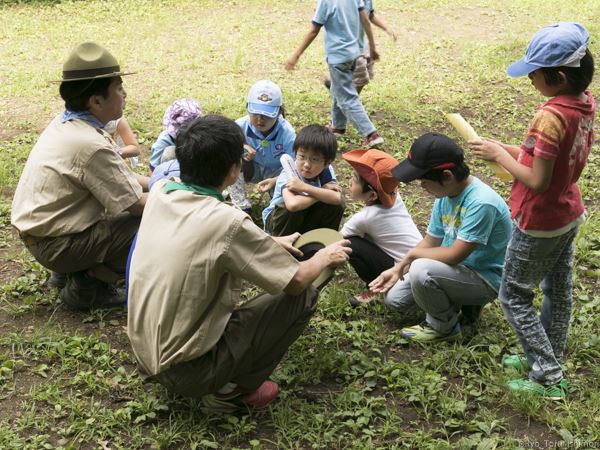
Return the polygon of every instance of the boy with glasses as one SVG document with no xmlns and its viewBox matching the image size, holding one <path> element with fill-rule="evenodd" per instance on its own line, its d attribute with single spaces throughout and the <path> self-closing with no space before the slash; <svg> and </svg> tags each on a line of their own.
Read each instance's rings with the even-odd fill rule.
<svg viewBox="0 0 600 450">
<path fill-rule="evenodd" d="M 295 166 L 300 177 L 289 175 L 286 171 L 282 171 L 277 180 L 273 197 L 269 205 L 263 212 L 263 219 L 266 231 L 275 236 L 287 235 L 296 232 L 304 233 L 317 228 L 327 228 L 338 229 L 343 215 L 344 207 L 341 189 L 337 183 L 334 171 L 330 164 L 335 158 L 337 150 L 337 143 L 335 138 L 325 127 L 318 125 L 309 125 L 300 130 L 294 142 L 293 149 L 296 157 Z"/>
</svg>

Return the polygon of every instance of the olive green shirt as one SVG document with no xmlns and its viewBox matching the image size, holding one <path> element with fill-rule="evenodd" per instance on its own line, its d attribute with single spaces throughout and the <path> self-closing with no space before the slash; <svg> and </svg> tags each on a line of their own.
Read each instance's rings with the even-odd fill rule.
<svg viewBox="0 0 600 450">
<path fill-rule="evenodd" d="M 61 123 L 60 114 L 43 131 L 29 156 L 15 192 L 12 205 L 11 222 L 21 233 L 38 237 L 57 237 L 81 232 L 108 216 L 112 216 L 122 212 L 134 204 L 142 195 L 142 189 L 135 176 L 115 150 L 115 143 L 108 133 L 95 128 L 86 122 L 78 119 Z"/>
<path fill-rule="evenodd" d="M 198 358 L 211 349 L 221 337 L 233 310 L 241 299 L 242 278 L 273 294 L 282 292 L 292 279 L 300 263 L 254 223 L 247 214 L 212 197 L 181 190 L 165 193 L 163 180 L 153 187 L 144 211 L 129 272 L 128 335 L 143 375 L 154 375 L 178 363 Z"/>
</svg>

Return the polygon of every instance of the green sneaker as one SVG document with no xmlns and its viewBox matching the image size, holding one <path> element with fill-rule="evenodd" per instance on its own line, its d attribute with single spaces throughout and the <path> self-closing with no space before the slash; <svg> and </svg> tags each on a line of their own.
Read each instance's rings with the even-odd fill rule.
<svg viewBox="0 0 600 450">
<path fill-rule="evenodd" d="M 459 324 L 457 323 L 449 334 L 442 334 L 435 330 L 427 323 L 423 322 L 422 324 L 401 329 L 401 336 L 409 341 L 425 343 L 443 342 L 447 342 L 459 340 L 462 338 L 462 332 Z"/>
<path fill-rule="evenodd" d="M 521 394 L 525 393 L 553 400 L 560 400 L 565 398 L 568 390 L 568 382 L 566 378 L 564 378 L 558 383 L 553 385 L 545 386 L 528 379 L 521 379 L 509 380 L 507 383 L 508 389 L 517 394 Z"/>
<path fill-rule="evenodd" d="M 504 369 L 513 369 L 517 371 L 523 372 L 529 370 L 530 366 L 528 361 L 525 355 L 505 355 L 502 360 L 502 364 Z"/>
</svg>

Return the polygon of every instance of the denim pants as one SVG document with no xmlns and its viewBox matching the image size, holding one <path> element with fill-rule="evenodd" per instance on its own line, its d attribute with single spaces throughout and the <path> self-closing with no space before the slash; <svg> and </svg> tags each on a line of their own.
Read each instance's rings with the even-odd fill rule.
<svg viewBox="0 0 600 450">
<path fill-rule="evenodd" d="M 443 334 L 450 333 L 458 321 L 458 315 L 462 305 L 474 305 L 481 306 L 487 304 L 497 297 L 497 292 L 474 271 L 462 265 L 450 265 L 431 259 L 421 258 L 412 262 L 408 273 L 403 280 L 396 283 L 388 292 L 384 300 L 387 305 L 400 312 L 413 313 L 415 308 L 419 308 L 425 312 L 427 323 L 435 330 Z"/>
<path fill-rule="evenodd" d="M 530 379 L 545 385 L 558 383 L 563 377 L 560 361 L 564 352 L 571 313 L 572 301 L 572 274 L 573 244 L 577 231 L 577 227 L 558 237 L 546 238 L 539 238 L 527 235 L 514 226 L 508 246 L 502 283 L 499 296 L 504 314 L 515 330 L 532 369 L 529 374 Z M 534 291 L 541 284 L 542 296 L 541 311 L 539 317 L 533 305 Z"/>
<path fill-rule="evenodd" d="M 332 95 L 332 110 L 331 114 L 333 127 L 339 129 L 346 129 L 348 119 L 352 123 L 361 135 L 366 136 L 377 130 L 370 120 L 360 100 L 356 87 L 353 82 L 353 71 L 356 61 L 349 61 L 341 64 L 329 64 L 329 68 L 331 83 L 330 91 Z"/>
</svg>

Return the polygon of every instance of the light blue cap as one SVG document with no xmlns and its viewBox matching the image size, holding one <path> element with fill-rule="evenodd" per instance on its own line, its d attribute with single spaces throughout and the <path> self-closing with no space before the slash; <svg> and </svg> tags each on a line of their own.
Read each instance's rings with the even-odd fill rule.
<svg viewBox="0 0 600 450">
<path fill-rule="evenodd" d="M 506 71 L 509 76 L 516 77 L 526 75 L 540 68 L 546 68 L 566 66 L 571 67 L 580 67 L 580 62 L 586 52 L 589 42 L 589 33 L 581 24 L 572 22 L 560 22 L 541 28 L 534 36 L 528 46 L 524 57 L 510 65 Z"/>
<path fill-rule="evenodd" d="M 247 111 L 251 114 L 258 114 L 273 118 L 277 118 L 282 102 L 282 94 L 280 89 L 276 84 L 269 80 L 260 80 L 253 85 L 250 90 L 247 97 Z"/>
</svg>

